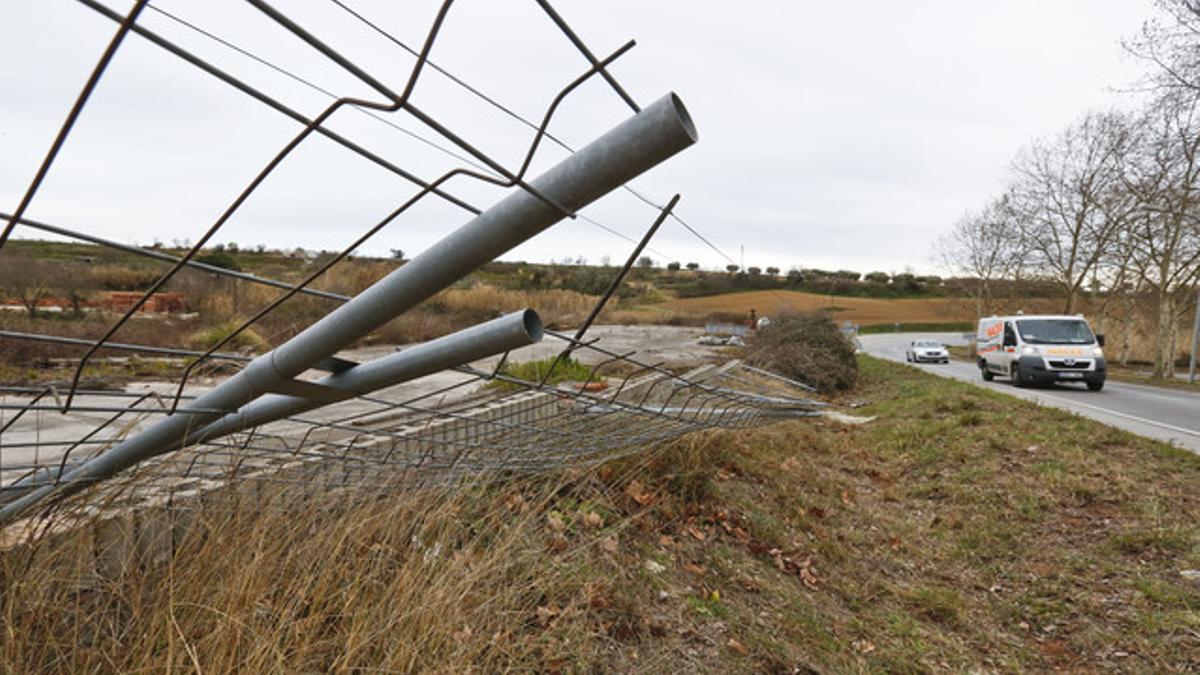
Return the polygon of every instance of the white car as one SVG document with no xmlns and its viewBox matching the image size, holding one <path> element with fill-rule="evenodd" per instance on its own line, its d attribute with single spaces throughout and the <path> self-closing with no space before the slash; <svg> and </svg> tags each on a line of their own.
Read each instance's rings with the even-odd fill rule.
<svg viewBox="0 0 1200 675">
<path fill-rule="evenodd" d="M 917 340 L 912 342 L 906 352 L 906 361 L 916 363 L 926 362 L 935 363 L 949 363 L 950 356 L 948 350 L 940 342 L 929 340 Z"/>
</svg>

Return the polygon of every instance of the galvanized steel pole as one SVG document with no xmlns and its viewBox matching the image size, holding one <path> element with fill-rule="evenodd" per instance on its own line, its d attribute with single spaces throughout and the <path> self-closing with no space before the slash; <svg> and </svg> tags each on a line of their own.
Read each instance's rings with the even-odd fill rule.
<svg viewBox="0 0 1200 675">
<path fill-rule="evenodd" d="M 308 395 L 267 395 L 179 440 L 174 446 L 163 448 L 163 453 L 200 443 L 212 441 L 236 432 L 409 381 L 539 342 L 543 335 L 542 323 L 535 311 L 526 309 L 403 350 L 316 381 L 298 383 Z M 5 487 L 0 495 L 0 504 L 15 500 L 37 488 L 54 484 L 60 476 L 67 476 L 85 463 L 78 462 L 59 467 L 47 467 Z"/>
<path fill-rule="evenodd" d="M 265 394 L 295 391 L 294 378 L 488 262 L 562 220 L 564 213 L 527 191 L 519 189 L 273 351 L 256 358 L 246 368 L 194 401 L 193 408 L 235 411 Z M 671 93 L 625 121 L 529 183 L 538 193 L 575 212 L 696 142 L 697 132 L 682 102 Z M 224 415 L 176 415 L 166 418 L 65 475 L 59 485 L 43 486 L 0 509 L 0 525 L 12 520 L 34 504 L 56 492 L 65 495 L 188 442 L 198 430 L 221 419 Z"/>
<path fill-rule="evenodd" d="M 311 383 L 327 392 L 324 396 L 269 395 L 255 401 L 194 433 L 184 445 L 208 441 L 239 431 L 308 411 L 332 403 L 368 393 L 539 342 L 543 335 L 542 323 L 535 311 L 526 309 L 457 332 L 354 367 Z"/>
</svg>

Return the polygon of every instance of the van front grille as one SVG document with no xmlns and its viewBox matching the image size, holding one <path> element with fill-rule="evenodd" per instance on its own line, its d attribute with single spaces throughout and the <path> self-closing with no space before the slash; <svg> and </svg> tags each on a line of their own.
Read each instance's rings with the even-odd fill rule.
<svg viewBox="0 0 1200 675">
<path fill-rule="evenodd" d="M 1066 360 L 1056 359 L 1058 360 L 1049 360 L 1048 363 L 1051 368 L 1066 370 L 1085 370 L 1089 368 L 1091 364 L 1091 360 L 1074 360 L 1069 362 Z"/>
</svg>

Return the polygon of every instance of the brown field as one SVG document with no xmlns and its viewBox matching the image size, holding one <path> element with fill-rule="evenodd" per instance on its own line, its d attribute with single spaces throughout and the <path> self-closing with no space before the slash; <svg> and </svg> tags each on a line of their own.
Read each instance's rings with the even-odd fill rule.
<svg viewBox="0 0 1200 675">
<path fill-rule="evenodd" d="M 760 315 L 768 316 L 785 312 L 805 312 L 832 307 L 835 319 L 839 321 L 847 320 L 860 325 L 867 325 L 892 322 L 921 323 L 973 321 L 975 317 L 968 301 L 958 298 L 885 299 L 819 295 L 800 291 L 775 290 L 762 290 L 703 297 L 670 300 L 660 306 L 666 310 L 683 315 L 705 315 L 715 313 L 748 314 L 752 308 Z"/>
</svg>

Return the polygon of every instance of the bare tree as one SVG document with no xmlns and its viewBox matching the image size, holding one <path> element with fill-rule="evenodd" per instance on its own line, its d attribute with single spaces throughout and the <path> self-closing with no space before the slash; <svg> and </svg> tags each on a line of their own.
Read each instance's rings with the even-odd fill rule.
<svg viewBox="0 0 1200 675">
<path fill-rule="evenodd" d="M 76 263 L 72 263 L 63 266 L 55 276 L 55 288 L 70 305 L 71 314 L 75 319 L 84 316 L 84 305 L 96 295 L 95 282 L 90 268 Z"/>
<path fill-rule="evenodd" d="M 964 215 L 955 225 L 951 232 L 938 243 L 938 255 L 941 263 L 951 275 L 970 279 L 968 287 L 978 316 L 988 316 L 994 309 L 996 283 L 1016 276 L 1023 263 L 1024 254 L 1020 245 L 1020 229 L 1015 221 L 1008 199 L 1006 195 L 993 201 L 980 211 Z"/>
<path fill-rule="evenodd" d="M 6 259 L 0 266 L 0 295 L 6 295 L 17 300 L 27 311 L 30 319 L 36 318 L 40 302 L 50 295 L 56 270 L 54 265 L 46 261 L 22 256 Z"/>
<path fill-rule="evenodd" d="M 1144 23 L 1139 34 L 1124 44 L 1127 50 L 1153 65 L 1148 80 L 1152 88 L 1167 91 L 1183 91 L 1200 92 L 1200 27 L 1200 3 L 1195 0 L 1154 0 L 1155 15 Z"/>
<path fill-rule="evenodd" d="M 1129 124 L 1120 113 L 1089 113 L 1050 142 L 1037 142 L 1021 153 L 1014 163 L 1016 178 L 1011 193 L 1010 204 L 1017 214 L 1022 231 L 1021 240 L 1036 268 L 1061 287 L 1064 295 L 1064 313 L 1073 313 L 1085 284 L 1103 262 L 1133 209 L 1134 201 L 1124 189 L 1122 169 L 1130 138 Z"/>
<path fill-rule="evenodd" d="M 1156 313 L 1155 332 L 1154 377 L 1173 376 L 1176 334 L 1180 315 L 1191 295 L 1190 290 L 1200 276 L 1200 111 L 1196 92 L 1177 90 L 1155 101 L 1139 127 L 1144 130 L 1138 148 L 1127 167 L 1127 184 L 1140 203 L 1139 215 L 1131 221 L 1130 231 L 1134 263 L 1145 285 L 1154 296 Z"/>
</svg>

